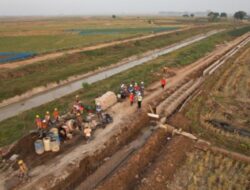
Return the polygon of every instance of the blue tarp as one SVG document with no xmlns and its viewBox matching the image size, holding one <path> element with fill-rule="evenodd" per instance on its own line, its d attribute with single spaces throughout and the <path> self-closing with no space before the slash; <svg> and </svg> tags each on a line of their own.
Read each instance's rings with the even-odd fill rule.
<svg viewBox="0 0 250 190">
<path fill-rule="evenodd" d="M 149 32 L 157 33 L 160 32 L 169 31 L 178 29 L 178 27 L 151 27 L 153 28 L 147 27 L 149 28 L 117 28 L 99 29 L 78 29 L 66 30 L 69 32 L 76 32 L 80 34 L 81 35 L 102 35 L 113 34 L 128 33 L 132 33 Z"/>
<path fill-rule="evenodd" d="M 3 63 L 16 61 L 26 59 L 28 58 L 36 55 L 35 53 L 27 52 L 23 53 L 11 52 L 0 52 L 0 63 Z"/>
</svg>

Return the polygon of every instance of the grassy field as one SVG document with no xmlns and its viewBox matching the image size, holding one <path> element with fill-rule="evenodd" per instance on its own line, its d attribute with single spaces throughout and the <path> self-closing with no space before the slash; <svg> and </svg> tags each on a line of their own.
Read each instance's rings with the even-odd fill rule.
<svg viewBox="0 0 250 190">
<path fill-rule="evenodd" d="M 201 94 L 195 98 L 192 102 L 182 113 L 190 124 L 189 127 L 191 131 L 206 139 L 210 140 L 223 147 L 228 149 L 250 155 L 250 133 L 249 122 L 250 114 L 249 109 L 250 91 L 249 78 L 250 72 L 249 61 L 250 45 L 248 45 L 248 49 L 238 58 L 231 59 L 229 63 L 227 64 L 209 80 L 205 84 L 202 89 Z"/>
<path fill-rule="evenodd" d="M 178 170 L 175 174 L 173 180 L 167 182 L 167 189 L 172 190 L 180 189 L 178 187 L 182 187 L 182 189 L 192 190 L 201 189 L 223 189 L 227 190 L 231 189 L 240 190 L 245 190 L 249 188 L 249 182 L 250 164 L 224 156 L 219 153 L 214 153 L 210 151 L 205 152 L 201 151 L 193 151 L 195 152 L 189 153 L 188 157 L 184 164 Z"/>
<path fill-rule="evenodd" d="M 28 133 L 28 131 L 34 128 L 34 118 L 37 113 L 43 115 L 47 110 L 51 110 L 55 107 L 59 108 L 62 112 L 68 110 L 72 105 L 72 103 L 76 94 L 80 95 L 81 100 L 86 104 L 93 104 L 95 98 L 109 90 L 116 91 L 119 87 L 121 83 L 126 82 L 130 82 L 131 80 L 140 81 L 144 80 L 147 85 L 159 80 L 159 75 L 161 68 L 165 66 L 172 67 L 180 67 L 191 63 L 203 56 L 210 51 L 215 47 L 218 41 L 220 42 L 224 40 L 222 37 L 227 35 L 219 34 L 182 49 L 167 55 L 158 58 L 145 64 L 131 69 L 127 71 L 91 85 L 88 85 L 84 88 L 73 94 L 64 97 L 60 99 L 44 105 L 25 112 L 17 116 L 4 121 L 0 123 L 0 146 L 6 145 L 20 138 L 24 135 Z M 190 55 L 184 52 L 197 52 Z"/>
<path fill-rule="evenodd" d="M 36 64 L 29 65 L 15 69 L 7 70 L 0 71 L 0 101 L 14 96 L 19 95 L 33 88 L 38 86 L 42 86 L 52 82 L 57 82 L 61 80 L 64 80 L 71 76 L 76 75 L 83 74 L 96 69 L 114 64 L 118 62 L 127 57 L 145 52 L 151 50 L 169 45 L 187 38 L 200 33 L 211 30 L 211 27 L 203 28 L 202 29 L 198 28 L 183 32 L 175 33 L 143 40 L 101 49 L 92 51 L 78 53 L 64 56 L 57 59 L 44 61 Z M 231 36 L 230 36 L 225 33 L 222 40 L 230 40 Z M 196 53 L 194 52 L 186 52 L 189 53 Z M 178 61 L 182 61 L 181 59 Z"/>
<path fill-rule="evenodd" d="M 186 26 L 167 19 L 165 19 L 165 25 L 160 25 L 149 23 L 147 18 L 120 18 L 116 19 L 108 18 L 72 18 L 50 18 L 38 20 L 26 20 L 12 21 L 0 20 L 0 52 L 26 52 L 43 53 L 85 46 L 110 41 L 148 34 L 154 31 L 158 31 L 172 29 L 173 27 L 178 28 Z M 81 35 L 76 31 L 88 31 L 89 36 Z M 110 32 L 100 33 L 100 31 L 105 31 L 105 30 Z M 111 31 L 116 31 L 115 33 Z"/>
</svg>

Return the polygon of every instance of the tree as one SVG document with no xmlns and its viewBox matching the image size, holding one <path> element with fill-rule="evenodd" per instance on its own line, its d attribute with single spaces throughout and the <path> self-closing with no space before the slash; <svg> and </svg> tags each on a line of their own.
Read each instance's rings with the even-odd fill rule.
<svg viewBox="0 0 250 190">
<path fill-rule="evenodd" d="M 115 19 L 116 17 L 116 15 L 112 15 L 112 18 Z"/>
<path fill-rule="evenodd" d="M 227 18 L 227 13 L 223 12 L 220 14 L 221 19 L 222 18 Z"/>
<path fill-rule="evenodd" d="M 195 15 L 193 13 L 189 15 L 192 17 L 192 19 Z"/>
<path fill-rule="evenodd" d="M 210 21 L 213 21 L 217 20 L 220 14 L 217 12 L 212 12 L 208 13 L 208 16 Z"/>
<path fill-rule="evenodd" d="M 234 14 L 234 18 L 238 20 L 243 20 L 247 15 L 247 13 L 243 11 L 239 11 Z"/>
<path fill-rule="evenodd" d="M 189 17 L 189 15 L 187 14 L 183 14 L 182 17 Z"/>
</svg>

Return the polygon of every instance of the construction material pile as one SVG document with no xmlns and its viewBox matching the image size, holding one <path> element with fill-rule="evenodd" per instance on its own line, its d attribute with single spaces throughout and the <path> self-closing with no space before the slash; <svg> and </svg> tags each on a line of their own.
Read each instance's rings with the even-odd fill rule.
<svg viewBox="0 0 250 190">
<path fill-rule="evenodd" d="M 107 110 L 108 108 L 112 106 L 116 103 L 117 103 L 117 97 L 115 93 L 110 91 L 106 93 L 100 97 L 95 99 L 95 101 L 97 105 L 99 104 L 102 108 L 103 110 Z"/>
</svg>

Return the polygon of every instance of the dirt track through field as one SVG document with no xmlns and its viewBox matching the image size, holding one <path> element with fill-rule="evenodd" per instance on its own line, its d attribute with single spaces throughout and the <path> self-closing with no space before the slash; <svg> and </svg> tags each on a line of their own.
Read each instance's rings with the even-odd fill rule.
<svg viewBox="0 0 250 190">
<path fill-rule="evenodd" d="M 38 62 L 56 58 L 64 56 L 66 54 L 72 54 L 80 52 L 95 50 L 100 49 L 107 47 L 113 46 L 135 41 L 147 39 L 155 37 L 173 33 L 178 32 L 182 32 L 190 29 L 191 28 L 196 28 L 194 27 L 188 27 L 186 28 L 173 31 L 162 32 L 160 33 L 147 35 L 145 36 L 138 37 L 122 40 L 112 42 L 104 43 L 88 47 L 79 48 L 75 49 L 68 50 L 40 55 L 26 60 L 9 63 L 3 64 L 0 65 L 0 69 L 11 69 L 31 64 Z"/>
</svg>

